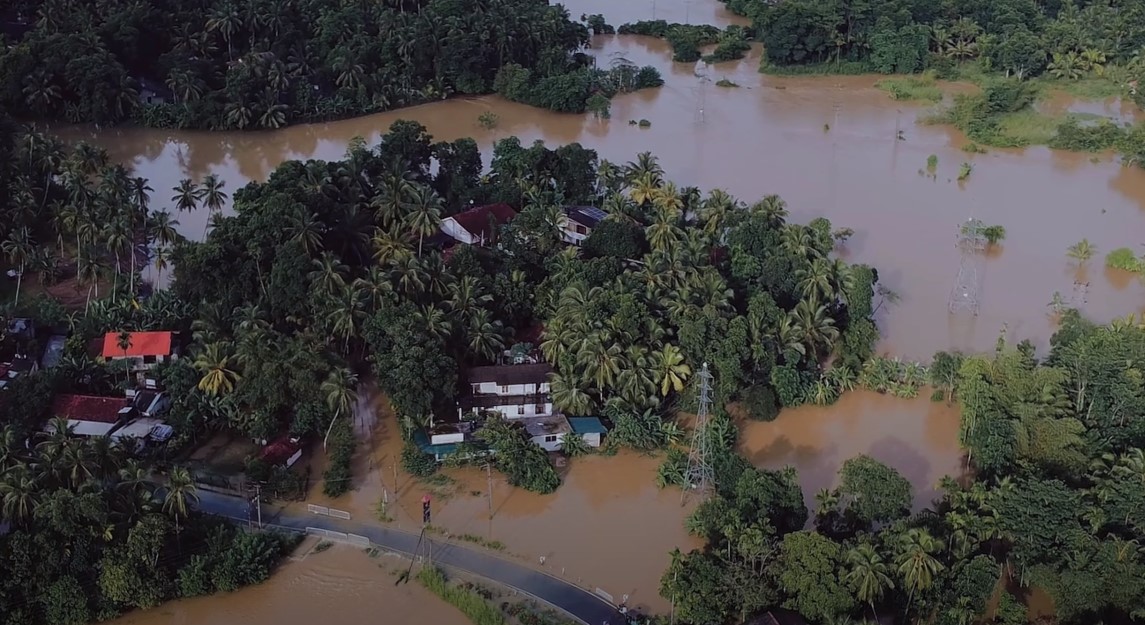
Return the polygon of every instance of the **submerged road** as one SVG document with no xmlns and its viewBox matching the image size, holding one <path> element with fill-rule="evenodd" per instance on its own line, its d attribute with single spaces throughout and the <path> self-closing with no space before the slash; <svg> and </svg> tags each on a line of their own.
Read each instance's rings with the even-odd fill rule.
<svg viewBox="0 0 1145 625">
<path fill-rule="evenodd" d="M 448 542 L 432 541 L 427 535 L 425 540 L 431 543 L 432 562 L 479 576 L 515 589 L 542 600 L 566 612 L 587 625 L 622 625 L 626 619 L 616 608 L 591 592 L 547 574 L 485 552 Z M 379 547 L 412 557 L 417 550 L 418 534 L 371 524 L 355 523 L 317 515 L 286 514 L 280 509 L 269 510 L 264 505 L 262 523 L 300 532 L 309 527 L 364 536 Z M 241 498 L 200 490 L 198 509 L 206 513 L 246 523 L 251 509 L 248 502 Z"/>
</svg>

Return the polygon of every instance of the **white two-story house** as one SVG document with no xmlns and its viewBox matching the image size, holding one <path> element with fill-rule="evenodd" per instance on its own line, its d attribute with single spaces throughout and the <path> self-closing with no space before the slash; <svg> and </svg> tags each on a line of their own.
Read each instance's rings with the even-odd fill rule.
<svg viewBox="0 0 1145 625">
<path fill-rule="evenodd" d="M 486 366 L 470 368 L 466 373 L 465 383 L 467 387 L 458 401 L 458 417 L 471 412 L 498 412 L 508 420 L 553 415 L 553 408 L 548 379 L 553 370 L 547 363 L 529 363 Z"/>
</svg>

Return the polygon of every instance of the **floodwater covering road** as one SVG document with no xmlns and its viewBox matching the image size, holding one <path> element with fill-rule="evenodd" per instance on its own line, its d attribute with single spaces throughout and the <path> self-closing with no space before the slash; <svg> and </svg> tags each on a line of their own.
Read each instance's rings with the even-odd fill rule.
<svg viewBox="0 0 1145 625">
<path fill-rule="evenodd" d="M 621 614 L 611 605 L 587 590 L 511 561 L 482 551 L 425 537 L 424 544 L 419 544 L 419 534 L 380 526 L 373 523 L 367 524 L 321 517 L 292 514 L 288 512 L 263 510 L 262 522 L 268 526 L 303 532 L 309 527 L 364 536 L 381 548 L 406 555 L 427 557 L 434 563 L 468 572 L 515 589 L 542 600 L 568 613 L 587 625 L 596 625 L 607 622 L 622 623 Z M 203 491 L 198 506 L 201 511 L 241 522 L 248 522 L 251 505 L 244 499 Z"/>
</svg>

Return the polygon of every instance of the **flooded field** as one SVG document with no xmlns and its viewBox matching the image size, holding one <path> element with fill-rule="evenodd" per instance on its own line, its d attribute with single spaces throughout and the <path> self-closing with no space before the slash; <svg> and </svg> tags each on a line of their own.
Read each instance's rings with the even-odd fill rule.
<svg viewBox="0 0 1145 625">
<path fill-rule="evenodd" d="M 361 550 L 337 546 L 321 553 L 313 553 L 298 561 L 288 561 L 265 583 L 232 593 L 170 602 L 152 610 L 136 612 L 109 622 L 110 625 L 261 625 L 268 624 L 305 625 L 309 623 L 325 625 L 389 625 L 424 623 L 439 625 L 470 625 L 469 620 L 458 610 L 440 600 L 415 582 L 395 587 L 393 575 L 381 567 L 393 567 L 398 564 L 389 558 L 370 559 Z"/>
<path fill-rule="evenodd" d="M 783 411 L 774 422 L 741 421 L 740 452 L 757 466 L 776 470 L 789 465 L 797 468 L 808 510 L 813 514 L 815 505 L 815 493 L 822 488 L 832 488 L 837 485 L 837 472 L 845 460 L 860 454 L 866 454 L 896 469 L 914 485 L 915 511 L 927 507 L 938 495 L 936 484 L 944 475 L 959 475 L 962 470 L 962 453 L 958 447 L 959 413 L 957 406 L 931 402 L 928 397 L 903 400 L 869 391 L 856 391 L 845 394 L 834 406 L 806 406 Z"/>
</svg>

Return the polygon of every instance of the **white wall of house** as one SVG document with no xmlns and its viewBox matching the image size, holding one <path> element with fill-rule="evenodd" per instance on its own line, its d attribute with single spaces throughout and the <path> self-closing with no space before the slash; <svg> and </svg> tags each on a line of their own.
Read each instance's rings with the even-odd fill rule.
<svg viewBox="0 0 1145 625">
<path fill-rule="evenodd" d="M 454 443 L 462 443 L 465 439 L 465 434 L 460 432 L 450 432 L 452 433 L 438 434 L 434 434 L 430 436 L 430 444 L 434 445 Z"/>
<path fill-rule="evenodd" d="M 503 396 L 516 395 L 525 395 L 541 393 L 550 393 L 548 381 L 537 384 L 520 384 L 501 386 L 494 382 L 486 382 L 478 384 L 472 384 L 472 393 L 475 395 L 499 395 Z"/>
<path fill-rule="evenodd" d="M 543 416 L 549 416 L 553 414 L 553 407 L 551 401 L 546 401 L 545 403 L 539 404 L 513 405 L 493 406 L 482 410 L 499 412 L 507 419 L 514 419 Z"/>
<path fill-rule="evenodd" d="M 591 229 L 569 219 L 566 215 L 562 214 L 560 224 L 565 242 L 574 244 L 579 246 L 591 233 Z"/>
<path fill-rule="evenodd" d="M 601 435 L 598 433 L 586 433 L 581 436 L 589 446 L 595 448 L 601 446 Z"/>
<path fill-rule="evenodd" d="M 473 245 L 478 242 L 476 237 L 471 233 L 463 228 L 454 218 L 449 217 L 441 221 L 441 231 L 460 242 Z"/>
<path fill-rule="evenodd" d="M 561 447 L 565 433 L 561 433 L 559 434 L 555 434 L 535 436 L 531 438 L 533 443 L 548 451 L 559 451 Z"/>
<path fill-rule="evenodd" d="M 149 370 L 161 363 L 175 359 L 174 355 L 169 356 L 133 356 L 126 358 L 119 356 L 111 356 L 110 361 L 121 361 L 126 360 L 130 362 L 130 366 L 132 371 Z"/>
</svg>

